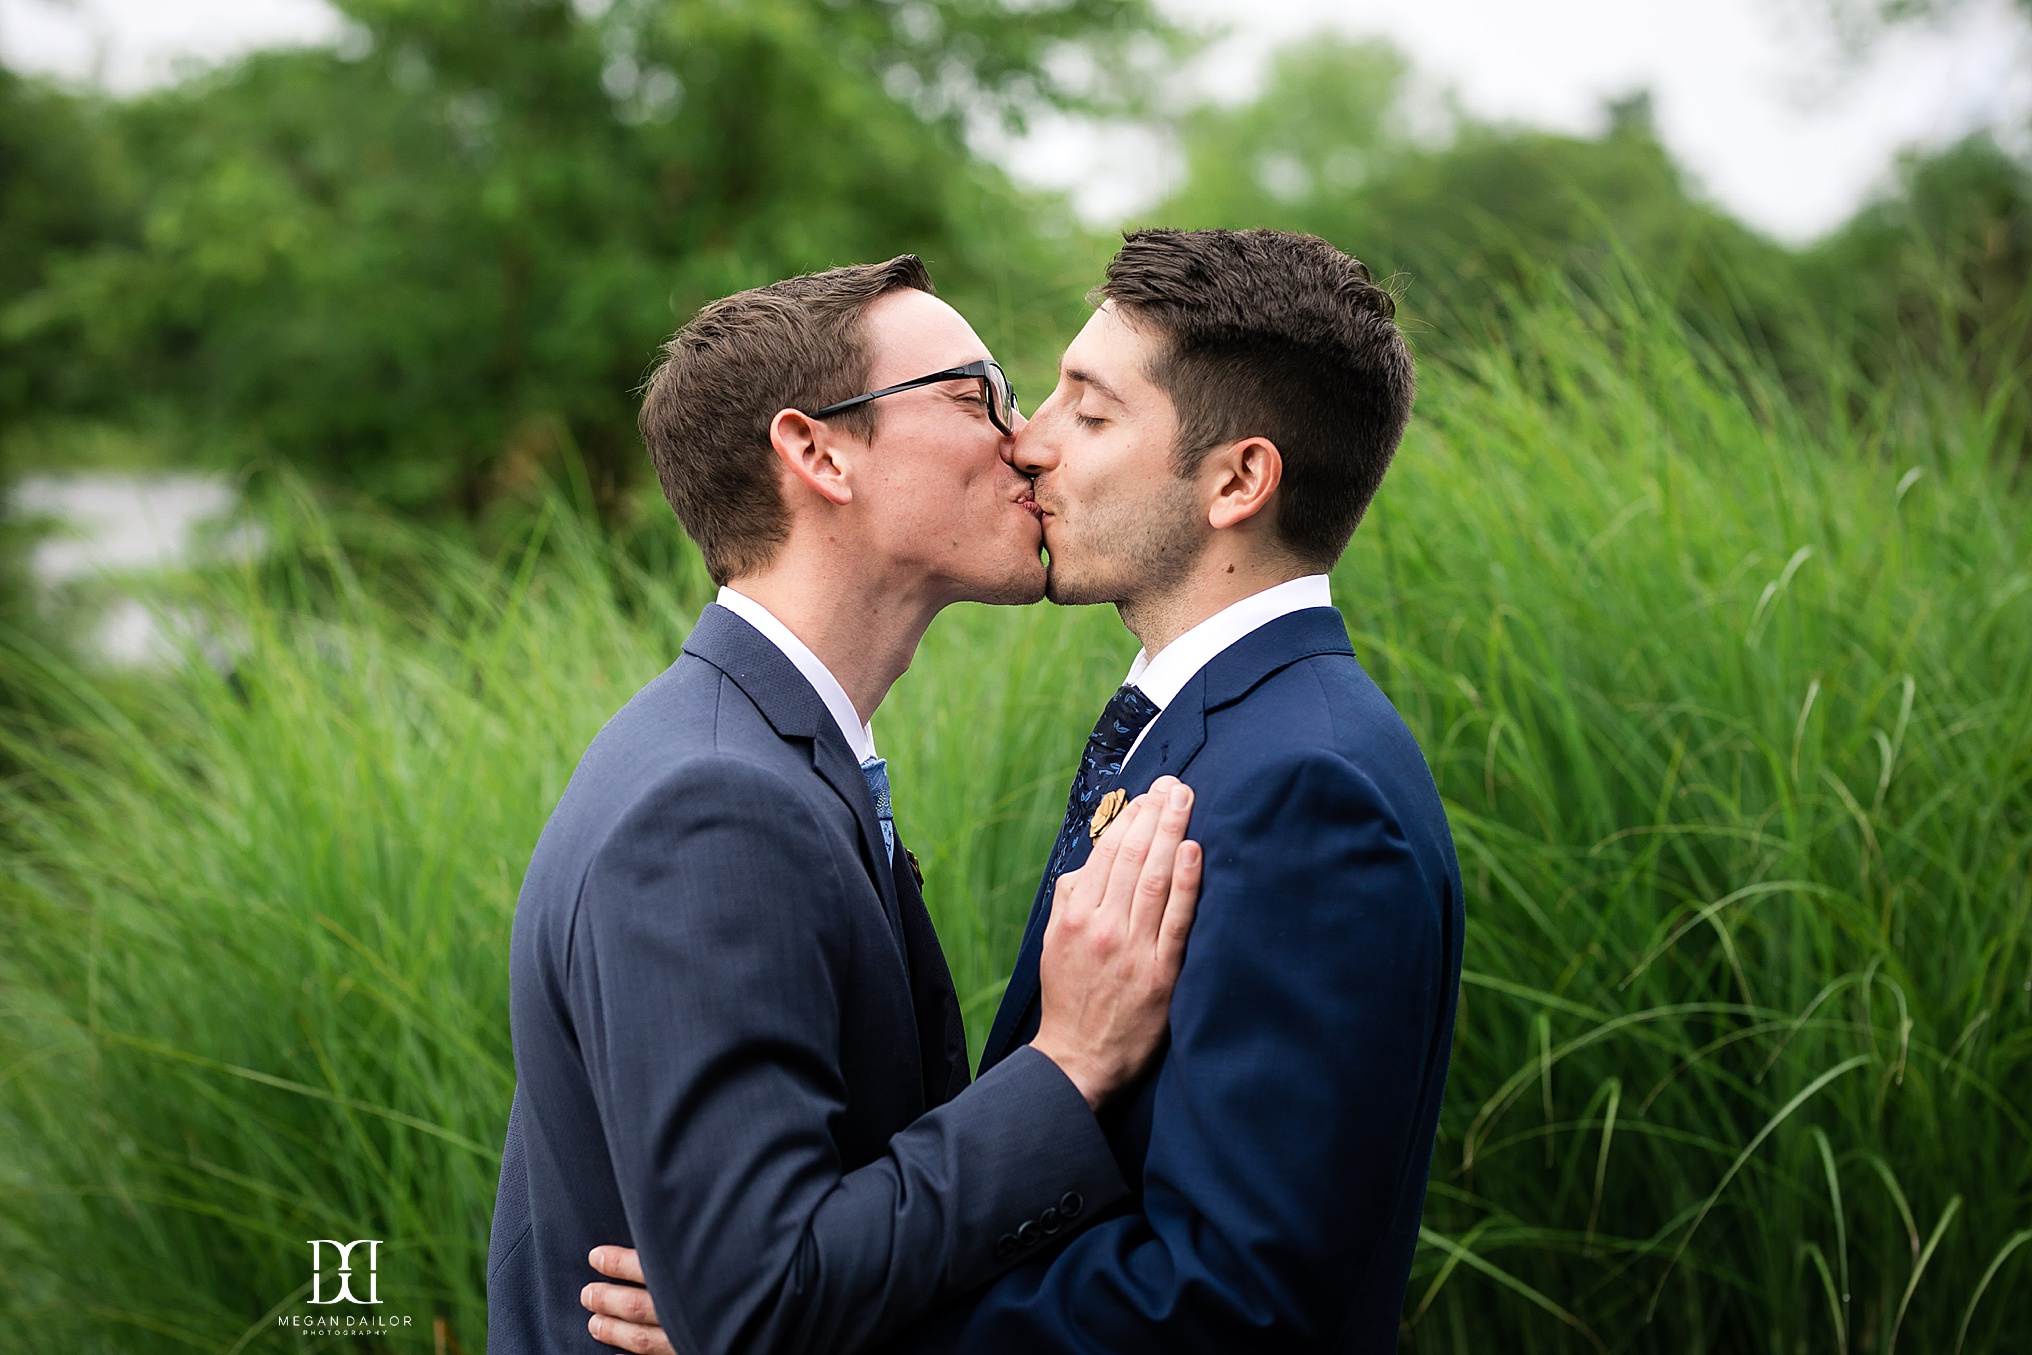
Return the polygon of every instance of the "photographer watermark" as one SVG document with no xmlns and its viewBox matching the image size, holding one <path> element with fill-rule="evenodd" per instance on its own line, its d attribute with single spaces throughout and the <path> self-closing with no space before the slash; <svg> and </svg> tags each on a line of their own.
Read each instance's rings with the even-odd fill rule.
<svg viewBox="0 0 2032 1355">
<path fill-rule="evenodd" d="M 309 1300 L 312 1305 L 346 1302 L 365 1305 L 379 1305 L 381 1301 L 378 1294 L 378 1252 L 382 1242 L 378 1239 L 359 1239 L 344 1243 L 331 1239 L 309 1240 L 313 1255 L 312 1296 Z M 367 1248 L 363 1269 L 369 1296 L 363 1299 L 352 1293 L 354 1255 L 361 1246 Z M 335 1272 L 324 1268 L 324 1248 L 330 1248 L 337 1261 Z M 333 1295 L 328 1298 L 321 1296 L 328 1278 L 332 1280 Z"/>
<path fill-rule="evenodd" d="M 307 1303 L 320 1311 L 276 1314 L 277 1327 L 319 1335 L 378 1335 L 412 1326 L 411 1316 L 367 1311 L 384 1305 L 379 1293 L 380 1239 L 310 1239 L 311 1265 Z"/>
</svg>

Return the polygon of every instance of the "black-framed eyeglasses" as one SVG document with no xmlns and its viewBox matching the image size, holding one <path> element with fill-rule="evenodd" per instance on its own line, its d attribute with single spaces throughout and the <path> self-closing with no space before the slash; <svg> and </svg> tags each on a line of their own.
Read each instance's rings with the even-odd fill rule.
<svg viewBox="0 0 2032 1355">
<path fill-rule="evenodd" d="M 816 410 L 803 411 L 809 418 L 824 419 L 886 396 L 933 384 L 972 377 L 982 380 L 990 421 L 1004 435 L 1013 435 L 1015 419 L 1020 416 L 1017 397 L 1007 376 L 994 359 L 982 359 L 920 377 L 832 404 Z"/>
</svg>

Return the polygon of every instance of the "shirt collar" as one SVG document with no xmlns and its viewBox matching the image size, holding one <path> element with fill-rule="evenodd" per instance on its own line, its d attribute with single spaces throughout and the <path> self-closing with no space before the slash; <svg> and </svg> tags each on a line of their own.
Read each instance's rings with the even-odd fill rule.
<svg viewBox="0 0 2032 1355">
<path fill-rule="evenodd" d="M 716 596 L 716 603 L 734 613 L 774 643 L 807 680 L 833 716 L 857 762 L 864 762 L 876 756 L 871 723 L 862 723 L 854 706 L 835 676 L 801 640 L 762 604 L 723 585 Z"/>
<path fill-rule="evenodd" d="M 1328 575 L 1316 574 L 1289 580 L 1237 601 L 1186 631 L 1153 656 L 1139 650 L 1125 681 L 1143 691 L 1160 711 L 1170 704 L 1187 682 L 1221 652 L 1265 624 L 1296 611 L 1332 605 Z"/>
</svg>

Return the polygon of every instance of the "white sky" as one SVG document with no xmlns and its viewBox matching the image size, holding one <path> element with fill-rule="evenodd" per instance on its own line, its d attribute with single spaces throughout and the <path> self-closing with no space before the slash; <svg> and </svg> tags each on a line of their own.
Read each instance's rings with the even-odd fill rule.
<svg viewBox="0 0 2032 1355">
<path fill-rule="evenodd" d="M 1423 74 L 1453 88 L 1474 114 L 1582 132 L 1599 129 L 1601 100 L 1646 85 L 1654 91 L 1660 134 L 1708 193 L 1754 224 L 1787 240 L 1807 239 L 1837 223 L 1887 177 L 1894 153 L 1903 145 L 1946 142 L 1979 125 L 2007 122 L 2022 128 L 2032 107 L 2032 48 L 2009 0 L 1963 0 L 1946 26 L 1900 30 L 1857 65 L 1841 62 L 1821 20 L 1821 0 L 1194 0 L 1159 0 L 1177 18 L 1231 30 L 1189 73 L 1190 84 L 1230 99 L 1253 92 L 1268 48 L 1321 28 L 1390 37 L 1409 52 Z M 321 0 L 0 0 L 0 56 L 12 65 L 132 91 L 260 45 L 331 40 L 339 22 Z M 1085 214 L 1099 222 L 1114 221 L 1161 196 L 1174 160 L 1146 134 L 1046 125 L 1010 156 L 1017 173 L 1033 182 L 1071 189 Z"/>
</svg>

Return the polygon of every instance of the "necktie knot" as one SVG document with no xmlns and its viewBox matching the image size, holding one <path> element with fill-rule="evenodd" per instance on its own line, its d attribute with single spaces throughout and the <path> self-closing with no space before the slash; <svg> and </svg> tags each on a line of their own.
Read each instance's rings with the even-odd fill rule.
<svg viewBox="0 0 2032 1355">
<path fill-rule="evenodd" d="M 1117 768 L 1142 731 L 1158 714 L 1159 708 L 1139 687 L 1124 683 L 1109 700 L 1089 739 L 1089 755 L 1112 754 Z"/>
<path fill-rule="evenodd" d="M 893 860 L 895 834 L 891 794 L 886 759 L 872 757 L 859 764 L 873 799 L 886 850 Z"/>
<path fill-rule="evenodd" d="M 1120 775 L 1129 752 L 1140 734 L 1160 712 L 1158 706 L 1138 687 L 1126 683 L 1110 698 L 1085 748 L 1069 796 L 1067 813 L 1047 866 L 1045 889 L 1047 896 L 1058 874 L 1064 870 L 1070 853 L 1087 834 L 1091 816 L 1104 793 Z"/>
</svg>

